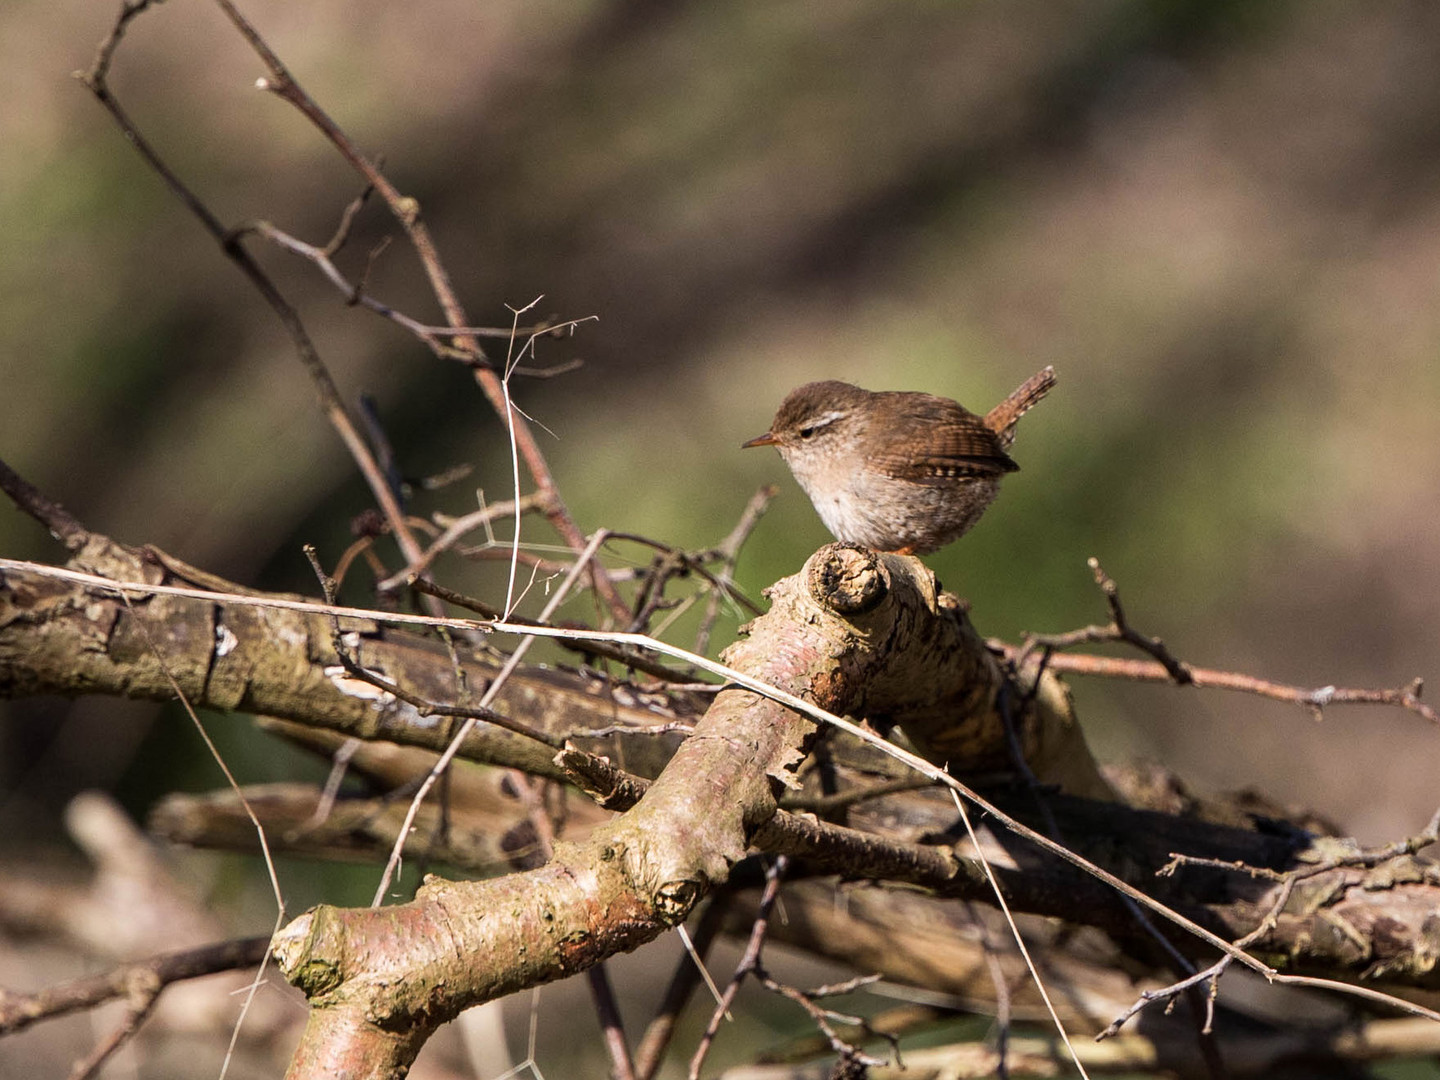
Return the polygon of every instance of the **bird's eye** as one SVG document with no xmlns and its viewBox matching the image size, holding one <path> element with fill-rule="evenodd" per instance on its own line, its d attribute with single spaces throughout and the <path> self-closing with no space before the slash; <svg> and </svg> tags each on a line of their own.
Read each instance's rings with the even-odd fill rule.
<svg viewBox="0 0 1440 1080">
<path fill-rule="evenodd" d="M 807 440 L 844 418 L 845 414 L 840 411 L 830 411 L 812 417 L 808 423 L 798 429 L 797 434 L 800 439 Z"/>
</svg>

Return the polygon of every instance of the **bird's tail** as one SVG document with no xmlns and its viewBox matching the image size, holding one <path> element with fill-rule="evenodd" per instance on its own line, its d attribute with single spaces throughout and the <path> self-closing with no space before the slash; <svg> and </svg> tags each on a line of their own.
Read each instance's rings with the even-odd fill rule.
<svg viewBox="0 0 1440 1080">
<path fill-rule="evenodd" d="M 1029 379 L 989 412 L 984 419 L 984 424 L 997 435 L 1003 448 L 1008 448 L 1014 439 L 1016 425 L 1021 416 L 1042 399 L 1056 383 L 1054 367 L 1048 366 Z"/>
</svg>

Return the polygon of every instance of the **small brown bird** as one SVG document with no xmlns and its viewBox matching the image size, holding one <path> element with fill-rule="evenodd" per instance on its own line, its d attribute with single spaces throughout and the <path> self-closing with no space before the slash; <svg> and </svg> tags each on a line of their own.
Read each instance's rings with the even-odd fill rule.
<svg viewBox="0 0 1440 1080">
<path fill-rule="evenodd" d="M 1008 455 L 1018 419 L 1050 390 L 1055 381 L 1054 369 L 1047 366 L 982 418 L 947 398 L 916 392 L 873 392 L 836 380 L 805 384 L 786 396 L 766 433 L 742 444 L 744 448 L 774 444 L 835 538 L 880 550 L 912 554 L 931 553 L 967 532 L 995 498 L 1002 475 L 1019 469 Z"/>
</svg>

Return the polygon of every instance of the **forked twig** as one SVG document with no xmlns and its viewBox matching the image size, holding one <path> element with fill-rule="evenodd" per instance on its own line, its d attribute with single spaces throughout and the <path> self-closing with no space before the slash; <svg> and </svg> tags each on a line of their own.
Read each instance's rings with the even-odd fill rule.
<svg viewBox="0 0 1440 1080">
<path fill-rule="evenodd" d="M 1323 710 L 1332 705 L 1388 705 L 1402 708 L 1440 726 L 1440 712 L 1422 700 L 1423 682 L 1419 677 L 1401 689 L 1333 687 L 1309 688 L 1276 682 L 1242 673 L 1187 665 L 1191 686 L 1238 691 L 1300 706 L 1317 720 L 1323 718 Z M 1173 678 L 1163 666 L 1155 662 L 1087 654 L 1055 653 L 1046 660 L 1047 667 L 1056 672 L 1147 682 L 1170 682 Z M 991 640 L 990 645 L 1009 659 L 1018 660 L 1025 648 Z"/>
<path fill-rule="evenodd" d="M 1111 616 L 1111 622 L 1105 626 L 1093 625 L 1061 634 L 1028 634 L 1015 660 L 1016 667 L 1022 669 L 1032 652 L 1038 649 L 1057 651 L 1079 644 L 1122 642 L 1130 644 L 1152 656 L 1165 670 L 1172 681 L 1181 686 L 1193 681 L 1188 666 L 1173 656 L 1159 638 L 1142 634 L 1129 625 L 1120 602 L 1117 584 L 1105 572 L 1094 556 L 1086 561 L 1105 599 Z"/>
<path fill-rule="evenodd" d="M 107 37 L 102 41 L 90 69 L 75 74 L 108 112 L 136 151 L 220 246 L 224 254 L 240 269 L 281 321 L 315 389 L 323 411 L 351 455 L 395 534 L 396 540 L 408 561 L 415 561 L 421 553 L 392 490 L 341 399 L 335 383 L 297 311 L 239 241 L 235 233 L 225 227 L 196 194 L 180 178 L 143 135 L 111 92 L 107 80 L 111 63 L 129 21 L 151 6 L 147 0 L 124 3 L 120 14 Z"/>
<path fill-rule="evenodd" d="M 764 967 L 763 948 L 780 885 L 788 869 L 789 859 L 781 854 L 765 869 L 766 880 L 745 950 L 710 1019 L 690 1062 L 688 1074 L 690 1080 L 698 1080 L 700 1070 L 740 986 L 747 977 L 753 977 L 769 990 L 793 1001 L 807 1012 L 843 1065 L 848 1063 L 860 1066 L 883 1065 L 885 1061 L 867 1056 L 844 1039 L 831 1024 L 831 1020 L 858 1025 L 864 1030 L 869 1030 L 862 1019 L 832 1012 L 817 1005 L 814 999 L 833 994 L 845 993 L 874 981 L 877 977 L 862 977 L 841 985 L 819 988 L 808 993 L 774 979 Z"/>
<path fill-rule="evenodd" d="M 432 700 L 409 690 L 398 683 L 366 668 L 355 650 L 346 643 L 339 619 L 332 619 L 332 649 L 347 674 L 414 707 L 420 716 L 436 715 L 457 717 L 470 721 L 483 721 L 558 750 L 563 744 L 563 739 L 525 724 L 487 707 L 452 705 Z M 334 604 L 335 580 L 324 572 L 313 545 L 306 545 L 304 551 L 316 574 L 328 603 Z"/>
<path fill-rule="evenodd" d="M 1381 704 L 1398 706 L 1440 726 L 1440 713 L 1421 700 L 1423 681 L 1418 677 L 1406 687 L 1395 689 L 1342 688 L 1333 685 L 1308 689 L 1234 672 L 1195 667 L 1176 658 L 1158 637 L 1144 635 L 1130 626 L 1120 602 L 1118 587 L 1093 556 L 1087 562 L 1107 602 L 1112 620 L 1107 626 L 1093 625 L 1060 634 L 1027 634 L 1019 646 L 991 639 L 989 646 L 1009 660 L 1019 672 L 1025 672 L 1034 652 L 1041 652 L 1041 666 L 1057 672 L 1103 676 L 1138 681 L 1165 681 L 1202 688 L 1217 688 L 1239 691 L 1299 705 L 1320 721 L 1325 707 L 1334 704 Z M 1061 652 L 1077 644 L 1128 643 L 1154 657 L 1151 661 Z"/>
<path fill-rule="evenodd" d="M 485 359 L 485 355 L 474 335 L 463 332 L 470 324 L 426 225 L 417 199 L 401 194 L 379 168 L 354 145 L 346 134 L 302 87 L 262 37 L 229 0 L 215 1 L 261 60 L 268 74 L 256 84 L 290 104 L 311 122 L 386 204 L 414 247 L 459 348 L 472 358 L 471 372 L 493 408 L 507 425 L 512 425 L 518 454 L 522 457 L 535 484 L 548 520 L 573 551 L 582 551 L 587 540 L 566 507 L 528 423 L 511 415 L 502 377 Z M 623 618 L 627 607 L 598 564 L 592 568 L 596 589 L 616 616 Z M 413 561 L 417 553 L 406 552 L 407 560 Z"/>
<path fill-rule="evenodd" d="M 723 885 L 711 898 L 701 917 L 689 947 L 678 961 L 661 1003 L 638 1044 L 634 1057 L 636 1080 L 652 1080 L 673 1034 L 680 1014 L 694 990 L 703 979 L 709 980 L 702 965 L 715 938 L 720 934 L 731 892 Z"/>
<path fill-rule="evenodd" d="M 268 954 L 270 939 L 267 935 L 217 943 L 132 961 L 103 974 L 88 976 L 29 994 L 7 992 L 0 996 L 0 1034 L 13 1034 L 36 1022 L 91 1008 L 110 1000 L 132 994 L 136 989 L 154 987 L 156 995 L 173 983 L 259 964 Z"/>
<path fill-rule="evenodd" d="M 733 529 L 715 550 L 721 562 L 717 575 L 718 579 L 727 583 L 732 580 L 740 550 L 780 489 L 774 485 L 764 485 L 750 499 Z M 720 611 L 722 593 L 717 589 L 710 594 L 696 634 L 694 651 L 703 654 L 708 653 L 710 636 Z"/>
<path fill-rule="evenodd" d="M 1371 868 L 1393 859 L 1414 854 L 1440 840 L 1440 809 L 1421 832 L 1380 847 L 1332 855 L 1315 863 L 1285 871 L 1172 853 L 1170 862 L 1157 871 L 1157 876 L 1172 876 L 1184 867 L 1200 867 L 1233 871 L 1275 881 L 1279 884 L 1265 914 L 1253 929 L 1233 943 L 1243 950 L 1261 940 L 1275 928 L 1297 885 L 1302 881 L 1343 868 Z M 1205 1032 L 1209 1034 L 1220 977 L 1233 961 L 1231 956 L 1223 956 L 1210 966 L 1175 984 L 1145 992 L 1096 1037 L 1097 1041 L 1117 1035 L 1125 1022 L 1151 1004 L 1167 1001 L 1179 993 L 1208 981 L 1210 985 Z"/>
<path fill-rule="evenodd" d="M 479 721 L 473 717 L 468 717 L 438 759 L 412 800 L 372 903 L 374 907 L 380 906 L 398 865 L 413 822 L 429 790 L 446 771 L 467 737 Z M 536 627 L 521 631 L 525 635 L 506 659 L 500 670 L 486 688 L 477 707 L 487 710 L 519 665 L 541 628 Z M 577 559 L 569 574 L 557 589 L 541 614 L 541 620 L 546 620 L 565 598 L 607 535 L 602 529 L 593 536 Z"/>
<path fill-rule="evenodd" d="M 789 861 L 782 855 L 766 868 L 766 884 L 759 903 L 745 951 L 732 976 L 723 991 L 689 1064 L 688 1077 L 692 1080 L 698 1080 L 699 1072 L 719 1030 L 720 1024 L 725 1020 L 743 979 L 758 965 L 761 946 L 768 929 L 769 917 L 777 897 L 780 882 Z"/>
</svg>

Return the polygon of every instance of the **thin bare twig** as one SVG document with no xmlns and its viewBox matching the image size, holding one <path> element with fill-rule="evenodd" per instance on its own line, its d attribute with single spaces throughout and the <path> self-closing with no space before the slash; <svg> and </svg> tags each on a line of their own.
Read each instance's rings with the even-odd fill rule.
<svg viewBox="0 0 1440 1080">
<path fill-rule="evenodd" d="M 611 1061 L 611 1075 L 617 1080 L 636 1080 L 636 1073 L 624 1032 L 623 1025 L 606 970 L 606 965 L 602 962 L 587 968 L 586 975 Z"/>
<path fill-rule="evenodd" d="M 895 794 L 932 787 L 934 782 L 924 777 L 895 779 L 851 788 L 828 795 L 787 794 L 780 800 L 780 806 L 785 810 L 809 812 L 823 818 L 862 802 Z"/>
<path fill-rule="evenodd" d="M 1050 838 L 1063 845 L 1066 841 L 1050 803 L 1020 744 L 1017 716 L 1029 708 L 1037 696 L 1046 667 L 1053 654 L 1046 650 L 1021 698 L 1019 709 L 1013 707 L 1019 675 L 1014 664 L 1010 666 L 997 701 L 1003 721 L 1012 764 L 1022 779 L 1040 811 Z M 1198 1049 L 1210 1075 L 1216 1078 L 1224 1077 L 1224 1069 L 1210 1032 L 1210 1022 L 1213 1012 L 1214 996 L 1201 998 L 1183 978 L 1196 968 L 1163 933 L 1143 909 L 1129 896 L 1121 896 L 1120 901 L 1143 931 L 1154 941 L 1176 971 L 1182 973 L 1181 988 L 1184 992 L 1197 1028 Z M 1118 621 L 1124 620 L 1115 596 L 1112 608 Z M 1067 1049 L 1074 1051 L 1066 1038 Z"/>
<path fill-rule="evenodd" d="M 421 214 L 418 200 L 401 194 L 373 162 L 359 152 L 346 134 L 299 84 L 262 37 L 229 0 L 215 1 L 261 60 L 269 74 L 256 85 L 289 103 L 311 122 L 383 200 L 405 232 L 417 254 L 459 348 L 472 357 L 471 369 L 474 378 L 499 416 L 508 424 L 513 420 L 502 378 L 488 362 L 474 335 L 462 331 L 470 324 Z M 587 540 L 563 502 L 548 465 L 527 423 L 514 419 L 514 440 L 535 484 L 548 520 L 573 551 L 583 551 Z M 598 564 L 591 568 L 596 589 L 617 618 L 624 618 L 629 609 Z M 407 560 L 413 562 L 418 552 L 405 552 Z"/>
<path fill-rule="evenodd" d="M 802 1007 L 810 1016 L 842 1063 L 861 1066 L 882 1065 L 884 1061 L 867 1056 L 844 1039 L 831 1024 L 832 1020 L 857 1025 L 868 1032 L 868 1027 L 861 1018 L 848 1016 L 817 1006 L 814 999 L 831 994 L 843 993 L 874 980 L 867 977 L 852 981 L 850 986 L 824 987 L 807 992 L 774 979 L 765 969 L 762 955 L 772 910 L 778 897 L 778 891 L 789 864 L 788 857 L 780 855 L 766 869 L 766 881 L 745 951 L 722 995 L 691 1060 L 688 1074 L 691 1080 L 698 1080 L 699 1072 L 740 986 L 746 977 L 752 976 L 770 991 L 786 997 Z"/>
<path fill-rule="evenodd" d="M 723 886 L 711 898 L 695 930 L 691 946 L 679 959 L 660 1005 L 638 1044 L 634 1058 L 636 1080 L 652 1080 L 673 1034 L 679 1017 L 694 990 L 702 981 L 704 959 L 722 927 L 732 891 Z"/>
<path fill-rule="evenodd" d="M 1017 948 L 1028 970 L 1055 1028 L 1083 1079 L 1088 1080 L 1088 1074 L 1075 1052 L 1068 1034 L 1052 1002 L 1044 982 L 1040 977 L 1023 938 L 1017 926 L 991 864 L 983 855 L 983 849 L 964 803 L 957 791 L 952 788 L 949 793 L 963 824 L 971 844 L 980 856 L 980 860 L 992 889 L 998 906 L 1005 919 Z"/>
<path fill-rule="evenodd" d="M 459 518 L 442 523 L 444 531 L 422 554 L 420 558 L 379 583 L 377 587 L 381 593 L 393 591 L 425 572 L 437 557 L 454 546 L 463 536 L 477 528 L 486 527 L 499 518 L 514 517 L 539 508 L 542 500 L 534 493 L 523 497 L 518 505 L 512 501 L 494 503 Z"/>
<path fill-rule="evenodd" d="M 719 547 L 700 552 L 688 552 L 652 538 L 633 533 L 611 532 L 611 538 L 641 544 L 658 552 L 659 556 L 643 576 L 644 586 L 635 603 L 635 610 L 628 623 L 632 633 L 646 626 L 654 612 L 664 607 L 663 589 L 671 578 L 693 573 L 701 577 L 716 591 L 724 594 L 754 615 L 760 615 L 763 611 L 730 581 L 727 574 L 716 575 L 705 566 L 706 562 L 725 558 L 724 553 Z"/>
<path fill-rule="evenodd" d="M 762 945 L 768 930 L 769 917 L 777 897 L 780 883 L 788 866 L 788 858 L 781 856 L 766 868 L 766 881 L 746 949 L 731 979 L 727 984 L 691 1059 L 688 1072 L 689 1080 L 698 1080 L 700 1070 L 722 1022 L 726 1017 L 743 980 L 758 967 Z"/>
<path fill-rule="evenodd" d="M 333 810 L 339 794 L 340 787 L 347 772 L 351 760 L 364 744 L 359 738 L 347 736 L 331 757 L 331 769 L 323 786 L 313 814 L 302 830 L 308 832 L 317 829 L 327 821 Z"/>
<path fill-rule="evenodd" d="M 252 233 L 309 262 L 345 297 L 346 303 L 359 306 L 395 324 L 424 344 L 438 358 L 460 362 L 470 366 L 489 363 L 486 357 L 474 347 L 474 338 L 509 338 L 514 331 L 508 328 L 468 326 L 438 326 L 422 322 L 381 301 L 366 291 L 366 281 L 378 250 L 371 253 L 365 273 L 358 282 L 351 282 L 333 261 L 343 241 L 350 222 L 362 201 L 375 189 L 368 184 L 364 194 L 347 206 L 337 235 L 322 247 L 302 240 L 263 220 L 251 222 L 237 230 L 237 234 Z M 545 321 L 519 329 L 519 333 L 538 336 L 566 333 L 583 323 L 596 320 L 596 315 L 555 322 Z M 516 372 L 532 377 L 546 378 L 573 370 L 580 365 L 574 360 L 546 369 L 516 368 Z M 378 172 L 382 164 L 377 160 L 375 167 Z"/>
<path fill-rule="evenodd" d="M 1440 713 L 1421 699 L 1422 681 L 1417 678 L 1407 687 L 1395 689 L 1347 688 L 1328 686 L 1315 689 L 1280 683 L 1241 673 L 1186 665 L 1192 686 L 1238 691 L 1301 706 L 1317 720 L 1323 718 L 1323 709 L 1332 705 L 1388 705 L 1402 708 L 1440 726 Z M 1170 682 L 1173 678 L 1164 666 L 1155 662 L 1113 657 L 1068 653 L 1052 655 L 1046 664 L 1056 672 L 1150 682 Z M 990 645 L 1008 658 L 1019 661 L 1026 648 L 993 640 Z"/>
<path fill-rule="evenodd" d="M 180 685 L 144 619 L 135 610 L 128 596 L 122 595 L 122 601 L 143 636 L 161 671 L 254 828 L 277 908 L 272 937 L 279 931 L 286 917 L 285 901 L 265 829 L 211 736 Z M 239 1014 L 235 1022 L 220 1072 L 223 1080 L 234 1054 L 242 1026 L 261 984 L 261 977 L 269 956 L 268 951 L 247 988 Z M 95 1069 L 126 1038 L 135 1031 L 153 1006 L 153 997 L 149 1003 L 133 1009 L 131 1019 L 115 1033 L 114 1045 L 96 1060 Z"/>
<path fill-rule="evenodd" d="M 296 310 L 245 249 L 234 232 L 226 228 L 197 195 L 193 193 L 142 134 L 110 90 L 107 80 L 110 65 L 128 22 L 150 5 L 142 0 L 125 5 L 89 69 L 75 74 L 109 113 L 125 137 L 169 189 L 198 220 L 230 259 L 254 286 L 281 321 L 315 389 L 323 411 L 351 455 L 390 525 L 407 561 L 418 559 L 420 551 L 386 479 L 343 403 L 333 379 Z"/>
<path fill-rule="evenodd" d="M 1180 685 L 1189 684 L 1192 680 L 1188 666 L 1173 656 L 1159 638 L 1142 634 L 1130 626 L 1125 616 L 1116 584 L 1104 571 L 1094 556 L 1086 561 L 1106 600 L 1112 621 L 1104 626 L 1094 625 L 1065 633 L 1048 635 L 1028 634 L 1016 660 L 1016 668 L 1023 668 L 1031 652 L 1038 648 L 1054 651 L 1089 643 L 1120 642 L 1128 643 L 1149 654 L 1163 667 L 1171 680 Z"/>
<path fill-rule="evenodd" d="M 761 967 L 754 973 L 765 988 L 794 1002 L 805 1010 L 839 1060 L 830 1072 L 832 1076 L 863 1076 L 866 1068 L 886 1065 L 886 1061 L 866 1054 L 850 1042 L 834 1025 L 847 1025 L 856 1029 L 864 1036 L 884 1038 L 890 1043 L 897 1067 L 902 1066 L 899 1060 L 898 1037 L 875 1029 L 863 1017 L 841 1013 L 818 1006 L 814 999 L 820 994 L 816 991 L 807 992 L 774 979 Z M 878 977 L 868 981 L 878 981 Z"/>
<path fill-rule="evenodd" d="M 1208 983 L 1211 988 L 1206 996 L 1212 1007 L 1205 1015 L 1204 1032 L 1209 1035 L 1213 1025 L 1213 1003 L 1218 992 L 1218 979 L 1232 963 L 1232 957 L 1224 956 L 1213 964 L 1163 988 L 1143 991 L 1135 1002 L 1120 1014 L 1110 1025 L 1095 1036 L 1097 1042 L 1116 1036 L 1127 1021 L 1151 1004 L 1170 1001 L 1179 994 L 1195 991 L 1200 985 Z"/>
<path fill-rule="evenodd" d="M 1440 808 L 1421 832 L 1380 847 L 1334 854 L 1315 863 L 1285 871 L 1172 853 L 1170 862 L 1157 871 L 1157 876 L 1172 876 L 1184 867 L 1201 867 L 1234 871 L 1279 883 L 1265 914 L 1253 929 L 1233 943 L 1243 950 L 1261 940 L 1275 928 L 1297 885 L 1302 881 L 1343 868 L 1371 868 L 1395 858 L 1412 855 L 1440 840 Z M 1168 1001 L 1178 993 L 1209 980 L 1209 1007 L 1205 1030 L 1209 1032 L 1220 978 L 1234 960 L 1224 955 L 1209 967 L 1178 983 L 1145 992 L 1096 1037 L 1097 1041 L 1116 1035 L 1127 1020 L 1154 1003 Z"/>
<path fill-rule="evenodd" d="M 613 661 L 667 683 L 692 683 L 697 681 L 698 675 L 694 669 L 671 669 L 638 649 L 611 644 L 574 640 L 560 642 L 563 647 L 589 657 L 596 657 Z M 561 625 L 580 626 L 571 621 Z"/>
<path fill-rule="evenodd" d="M 17 507 L 29 515 L 45 528 L 72 553 L 80 551 L 91 536 L 90 532 L 60 504 L 50 499 L 9 467 L 4 461 L 0 461 L 0 490 L 10 497 Z"/>
<path fill-rule="evenodd" d="M 157 993 L 173 983 L 258 964 L 268 955 L 269 937 L 260 936 L 213 944 L 155 956 L 127 963 L 103 974 L 85 977 L 29 994 L 0 992 L 0 1034 L 8 1035 L 22 1030 L 35 1022 L 94 1007 L 107 1001 L 130 994 L 136 986 L 155 986 Z"/>
<path fill-rule="evenodd" d="M 740 550 L 780 489 L 775 485 L 765 485 L 752 496 L 732 530 L 715 550 L 721 564 L 716 575 L 720 581 L 731 582 Z M 711 633 L 719 614 L 722 596 L 720 590 L 712 590 L 696 633 L 694 651 L 703 654 L 708 652 Z"/>
<path fill-rule="evenodd" d="M 1380 847 L 1333 854 L 1320 861 L 1288 871 L 1279 871 L 1238 862 L 1229 862 L 1173 853 L 1169 862 L 1156 873 L 1160 876 L 1171 876 L 1184 867 L 1204 867 L 1242 872 L 1254 877 L 1277 881 L 1298 880 L 1342 868 L 1371 868 L 1396 858 L 1412 855 L 1435 843 L 1440 843 L 1440 811 L 1438 809 L 1422 831 Z"/>
<path fill-rule="evenodd" d="M 398 866 L 407 837 L 422 803 L 430 788 L 445 772 L 477 722 L 474 717 L 466 719 L 437 761 L 412 800 L 372 903 L 375 908 L 379 906 Z M 477 707 L 488 708 L 522 660 L 541 627 L 527 631 L 485 690 Z M 570 573 L 557 589 L 540 615 L 543 622 L 560 604 L 607 536 L 602 529 L 592 537 L 576 561 Z"/>
<path fill-rule="evenodd" d="M 373 185 L 366 184 L 359 194 L 343 210 L 335 232 L 328 243 L 321 250 L 327 258 L 332 257 L 339 253 L 348 241 L 354 222 L 374 191 Z"/>
<path fill-rule="evenodd" d="M 138 1031 L 153 1011 L 158 1001 L 160 990 L 158 985 L 144 986 L 138 979 L 127 993 L 125 1014 L 119 1023 L 92 1051 L 88 1056 L 76 1063 L 69 1075 L 69 1080 L 89 1080 L 98 1073 L 107 1060 Z"/>
<path fill-rule="evenodd" d="M 971 903 L 966 903 L 965 908 L 971 924 L 977 931 L 978 942 L 995 995 L 995 1032 L 994 1036 L 996 1060 L 995 1073 L 997 1080 L 1009 1080 L 1009 1048 L 1011 1029 L 1012 995 L 1010 983 L 999 957 L 999 950 L 990 929 Z"/>
<path fill-rule="evenodd" d="M 116 51 L 128 27 L 129 22 L 153 5 L 163 0 L 122 0 L 120 13 L 107 35 L 98 45 L 91 67 L 85 72 L 74 72 L 74 76 L 84 81 L 96 80 L 103 84 L 107 76 Z"/>
<path fill-rule="evenodd" d="M 482 721 L 531 739 L 557 750 L 563 745 L 563 739 L 520 722 L 484 706 L 466 706 L 441 703 L 412 692 L 396 682 L 366 668 L 355 651 L 346 645 L 339 617 L 332 617 L 332 648 L 347 674 L 413 706 L 421 716 L 439 715 L 459 717 L 471 721 Z M 303 552 L 310 561 L 328 602 L 333 604 L 336 580 L 324 572 L 313 545 L 305 545 Z"/>
<path fill-rule="evenodd" d="M 1195 667 L 1176 658 L 1158 638 L 1142 634 L 1129 625 L 1119 599 L 1118 587 L 1092 556 L 1087 562 L 1111 612 L 1111 622 L 1105 626 L 1093 625 L 1057 635 L 1027 634 L 1019 647 L 991 639 L 989 646 L 1010 661 L 1018 673 L 1025 673 L 1032 654 L 1041 651 L 1040 669 L 1142 681 L 1169 681 L 1180 685 L 1237 690 L 1299 705 L 1320 721 L 1324 707 L 1333 704 L 1382 704 L 1399 706 L 1439 725 L 1440 713 L 1420 700 L 1424 682 L 1419 677 L 1400 689 L 1364 689 L 1335 687 L 1301 688 L 1238 673 Z M 1060 655 L 1060 651 L 1079 644 L 1128 643 L 1153 656 L 1153 662 L 1082 654 Z"/>
</svg>

